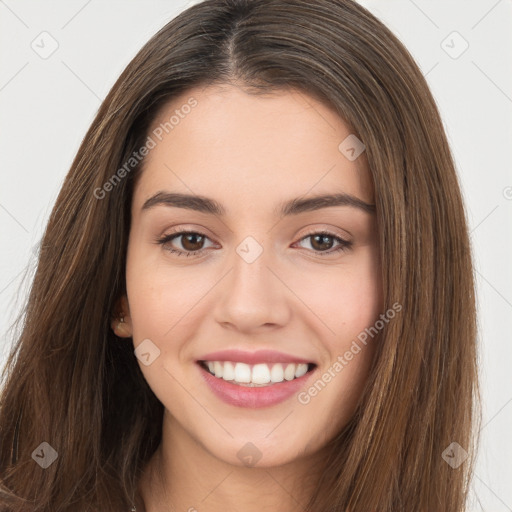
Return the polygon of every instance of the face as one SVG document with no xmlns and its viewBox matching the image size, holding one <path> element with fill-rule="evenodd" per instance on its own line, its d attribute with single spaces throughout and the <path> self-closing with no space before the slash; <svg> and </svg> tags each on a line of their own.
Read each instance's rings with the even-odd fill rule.
<svg viewBox="0 0 512 512">
<path fill-rule="evenodd" d="M 338 147 L 352 133 L 332 109 L 299 91 L 282 91 L 264 96 L 251 95 L 234 86 L 194 88 L 166 105 L 150 129 L 145 167 L 134 189 L 126 268 L 125 333 L 132 336 L 140 368 L 153 392 L 165 407 L 164 429 L 185 442 L 192 440 L 205 454 L 238 466 L 257 459 L 260 467 L 281 465 L 317 453 L 350 419 L 367 378 L 375 345 L 358 343 L 358 336 L 378 319 L 382 306 L 376 215 L 363 205 L 375 203 L 364 151 L 357 158 Z M 313 197 L 337 194 L 343 199 L 336 205 L 311 203 Z"/>
</svg>

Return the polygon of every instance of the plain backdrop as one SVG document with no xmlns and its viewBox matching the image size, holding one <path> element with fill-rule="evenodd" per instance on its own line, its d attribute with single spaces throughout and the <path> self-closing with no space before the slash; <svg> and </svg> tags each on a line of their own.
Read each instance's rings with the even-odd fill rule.
<svg viewBox="0 0 512 512">
<path fill-rule="evenodd" d="M 421 0 L 366 0 L 360 2 L 385 23 L 407 47 L 424 73 L 439 107 L 457 165 L 470 225 L 478 289 L 483 417 L 480 449 L 469 510 L 491 512 L 512 511 L 512 344 L 510 334 L 512 326 L 512 242 L 512 175 L 511 170 L 512 114 L 512 2 L 508 0 L 433 1 Z M 94 117 L 101 102 L 123 69 L 152 35 L 178 13 L 195 2 L 152 0 L 55 0 L 48 2 L 21 0 L 0 0 L 0 234 L 0 367 L 4 364 L 7 351 L 12 343 L 7 331 L 24 302 L 37 252 L 37 245 L 64 178 L 81 141 Z"/>
</svg>

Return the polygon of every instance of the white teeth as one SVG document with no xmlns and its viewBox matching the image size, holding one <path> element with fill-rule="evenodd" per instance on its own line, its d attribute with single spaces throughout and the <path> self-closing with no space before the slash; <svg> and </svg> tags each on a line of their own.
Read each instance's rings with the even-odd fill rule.
<svg viewBox="0 0 512 512">
<path fill-rule="evenodd" d="M 251 381 L 256 384 L 263 384 L 267 383 L 271 381 L 270 372 L 267 364 L 255 364 L 252 369 L 252 376 Z"/>
<path fill-rule="evenodd" d="M 272 384 L 295 379 L 301 377 L 307 373 L 308 368 L 308 364 L 302 363 L 298 364 L 292 363 L 285 364 L 277 363 L 260 363 L 251 365 L 239 362 L 221 361 L 204 361 L 211 374 L 228 381 L 235 381 L 233 383 L 250 386 L 263 386 L 270 383 Z"/>
<path fill-rule="evenodd" d="M 282 382 L 284 379 L 284 373 L 283 366 L 280 364 L 274 364 L 270 372 L 270 374 L 271 382 L 275 383 Z"/>
<path fill-rule="evenodd" d="M 223 365 L 222 379 L 229 381 L 235 379 L 235 372 L 234 368 L 233 363 L 229 362 L 224 362 Z M 223 363 L 218 363 L 221 364 Z"/>
<path fill-rule="evenodd" d="M 287 365 L 284 371 L 284 378 L 289 381 L 294 379 L 295 377 L 295 375 L 296 365 L 291 363 Z"/>
<path fill-rule="evenodd" d="M 213 364 L 214 368 L 214 373 L 216 377 L 221 378 L 223 377 L 223 371 L 224 365 L 221 363 L 217 361 L 216 360 Z M 208 365 L 210 369 L 210 362 Z"/>
<path fill-rule="evenodd" d="M 298 364 L 296 369 L 295 372 L 295 377 L 298 378 L 306 374 L 307 373 L 308 365 L 306 364 Z"/>
<path fill-rule="evenodd" d="M 248 364 L 237 362 L 235 368 L 235 372 L 234 381 L 242 383 L 247 383 L 251 382 L 251 369 Z"/>
</svg>

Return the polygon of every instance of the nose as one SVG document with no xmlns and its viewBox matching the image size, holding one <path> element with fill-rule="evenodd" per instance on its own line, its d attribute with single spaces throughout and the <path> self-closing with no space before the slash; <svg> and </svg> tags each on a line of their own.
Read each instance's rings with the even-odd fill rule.
<svg viewBox="0 0 512 512">
<path fill-rule="evenodd" d="M 248 247 L 241 244 L 237 249 L 237 253 L 233 255 L 231 268 L 218 288 L 218 294 L 216 298 L 215 315 L 216 321 L 224 327 L 246 333 L 255 332 L 285 325 L 290 317 L 290 292 L 279 276 L 279 271 L 270 250 L 266 248 L 254 259 L 256 247 L 249 244 L 249 251 L 245 253 L 243 249 Z"/>
</svg>

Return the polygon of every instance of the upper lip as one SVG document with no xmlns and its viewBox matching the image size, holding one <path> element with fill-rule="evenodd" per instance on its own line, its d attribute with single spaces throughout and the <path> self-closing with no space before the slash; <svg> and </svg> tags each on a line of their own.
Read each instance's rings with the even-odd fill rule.
<svg viewBox="0 0 512 512">
<path fill-rule="evenodd" d="M 253 352 L 249 352 L 237 349 L 230 349 L 228 350 L 224 350 L 212 352 L 205 355 L 198 359 L 198 361 L 225 361 L 240 362 L 249 364 L 268 363 L 313 363 L 313 361 L 309 360 L 289 354 L 272 350 L 260 350 Z"/>
</svg>

